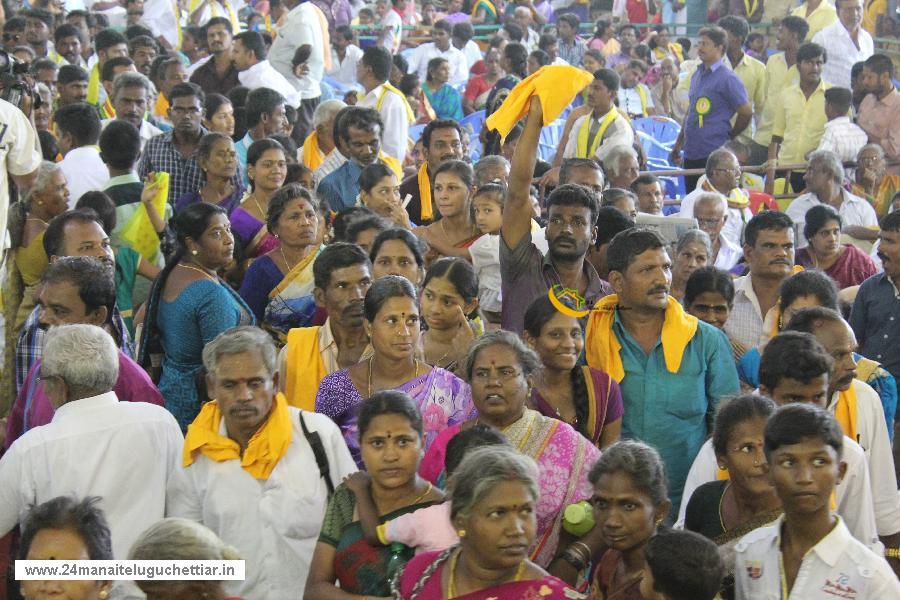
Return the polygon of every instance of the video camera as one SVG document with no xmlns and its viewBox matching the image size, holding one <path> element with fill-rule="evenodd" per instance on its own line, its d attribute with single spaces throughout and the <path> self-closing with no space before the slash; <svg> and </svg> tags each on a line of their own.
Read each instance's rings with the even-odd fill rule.
<svg viewBox="0 0 900 600">
<path fill-rule="evenodd" d="M 26 97 L 35 97 L 30 80 L 28 65 L 24 63 L 0 49 L 0 97 L 21 110 Z M 39 103 L 39 97 L 34 100 Z"/>
</svg>

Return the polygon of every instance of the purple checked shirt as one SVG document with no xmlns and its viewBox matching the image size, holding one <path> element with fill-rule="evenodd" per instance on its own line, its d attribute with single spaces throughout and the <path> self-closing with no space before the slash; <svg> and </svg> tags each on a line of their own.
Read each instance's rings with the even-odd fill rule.
<svg viewBox="0 0 900 600">
<path fill-rule="evenodd" d="M 737 75 L 720 60 L 708 68 L 702 63 L 692 76 L 689 93 L 690 103 L 684 129 L 684 157 L 691 160 L 706 159 L 712 151 L 717 149 L 730 140 L 731 125 L 730 120 L 735 113 L 738 107 L 748 102 L 748 96 L 745 87 Z M 698 100 L 703 97 L 709 99 L 709 109 L 703 116 L 703 125 L 701 129 L 696 105 Z"/>
</svg>

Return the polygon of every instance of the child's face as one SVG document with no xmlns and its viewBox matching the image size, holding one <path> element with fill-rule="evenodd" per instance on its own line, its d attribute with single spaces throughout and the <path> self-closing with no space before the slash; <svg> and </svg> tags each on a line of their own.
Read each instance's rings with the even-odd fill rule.
<svg viewBox="0 0 900 600">
<path fill-rule="evenodd" d="M 766 44 L 766 39 L 762 37 L 756 38 L 750 42 L 749 46 L 752 51 L 760 56 L 764 52 Z"/>
<path fill-rule="evenodd" d="M 367 12 L 365 13 L 360 12 L 359 17 L 359 25 L 371 25 L 374 21 L 374 17 Z"/>
<path fill-rule="evenodd" d="M 502 221 L 502 207 L 499 199 L 495 193 L 490 193 L 486 194 L 480 194 L 475 197 L 473 203 L 476 225 L 482 233 L 491 234 L 499 232 Z"/>
<path fill-rule="evenodd" d="M 789 519 L 828 511 L 833 490 L 842 478 L 846 470 L 846 463 L 841 462 L 834 448 L 828 445 L 820 437 L 809 437 L 795 444 L 781 446 L 768 455 L 769 477 Z"/>
<path fill-rule="evenodd" d="M 378 2 L 375 7 L 375 11 L 378 16 L 383 18 L 385 14 L 389 11 L 391 5 L 387 2 Z"/>
<path fill-rule="evenodd" d="M 585 55 L 583 59 L 583 68 L 590 73 L 593 73 L 602 68 L 602 64 L 593 57 L 589 55 Z"/>
</svg>

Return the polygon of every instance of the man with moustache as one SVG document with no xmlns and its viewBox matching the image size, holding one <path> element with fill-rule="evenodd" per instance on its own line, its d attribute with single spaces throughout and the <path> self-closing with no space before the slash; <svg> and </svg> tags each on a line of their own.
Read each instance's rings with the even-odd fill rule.
<svg viewBox="0 0 900 600">
<path fill-rule="evenodd" d="M 887 168 L 889 173 L 900 176 L 900 127 L 896 126 L 900 118 L 900 94 L 894 85 L 895 68 L 892 59 L 885 54 L 879 53 L 871 56 L 865 61 L 862 74 L 864 87 L 867 95 L 862 101 L 859 108 L 858 125 L 869 135 L 869 142 L 881 146 L 889 163 L 894 163 Z"/>
<path fill-rule="evenodd" d="M 226 96 L 234 87 L 240 86 L 237 69 L 232 61 L 233 27 L 229 19 L 222 17 L 213 17 L 205 26 L 206 38 L 210 53 L 210 57 L 190 74 L 190 82 L 198 85 L 207 93 L 218 93 Z"/>
<path fill-rule="evenodd" d="M 624 436 L 640 440 L 656 448 L 665 462 L 669 485 L 669 498 L 677 512 L 688 470 L 709 433 L 709 424 L 721 399 L 740 391 L 730 343 L 720 330 L 687 314 L 678 301 L 668 294 L 671 284 L 671 263 L 664 240 L 653 230 L 633 227 L 614 236 L 607 250 L 608 279 L 615 293 L 594 304 L 586 323 L 585 356 L 588 364 L 607 373 L 620 383 L 625 409 L 622 425 Z"/>
<path fill-rule="evenodd" d="M 543 116 L 543 110 L 539 99 L 532 96 L 529 114 L 512 163 L 507 197 L 501 225 L 500 258 L 502 302 L 502 328 L 519 333 L 523 332 L 525 311 L 531 301 L 553 289 L 557 296 L 566 296 L 582 311 L 611 291 L 609 285 L 598 276 L 596 269 L 585 259 L 589 249 L 596 241 L 596 218 L 600 199 L 589 189 L 581 185 L 569 184 L 558 186 L 548 198 L 548 224 L 544 233 L 549 249 L 545 257 L 533 241 L 530 190 Z"/>
<path fill-rule="evenodd" d="M 205 404 L 188 429 L 184 445 L 184 468 L 175 478 L 173 501 L 167 507 L 167 514 L 199 521 L 236 549 L 247 564 L 247 579 L 224 584 L 229 595 L 250 598 L 292 598 L 305 583 L 330 493 L 346 476 L 357 470 L 338 427 L 326 416 L 290 407 L 283 393 L 277 392 L 276 351 L 270 335 L 256 327 L 237 327 L 221 333 L 202 350 L 211 400 Z"/>
<path fill-rule="evenodd" d="M 45 331 L 50 327 L 64 324 L 83 323 L 104 327 L 109 324 L 116 301 L 115 273 L 109 264 L 92 257 L 62 257 L 50 265 L 43 275 L 37 298 L 40 328 Z M 35 360 L 11 409 L 7 424 L 4 448 L 8 449 L 13 442 L 28 430 L 49 423 L 53 418 L 54 410 L 41 377 L 41 360 Z M 119 349 L 119 368 L 117 381 L 113 389 L 120 401 L 141 401 L 164 406 L 164 399 L 143 369 Z"/>
<path fill-rule="evenodd" d="M 734 307 L 725 325 L 725 330 L 732 342 L 744 350 L 758 346 L 764 342 L 767 336 L 763 326 L 767 313 L 776 306 L 781 282 L 792 274 L 794 262 L 794 224 L 790 217 L 781 212 L 765 211 L 754 216 L 745 226 L 743 250 L 749 269 L 748 274 L 735 280 L 735 290 Z"/>
<path fill-rule="evenodd" d="M 131 72 L 124 72 L 115 77 L 110 96 L 116 118 L 102 120 L 103 129 L 111 122 L 115 120 L 128 122 L 139 131 L 142 149 L 150 139 L 163 132 L 144 118 L 147 112 L 153 91 L 152 85 L 149 79 L 141 73 Z"/>
<path fill-rule="evenodd" d="M 877 254 L 883 265 L 883 271 L 867 279 L 860 287 L 855 299 L 849 322 L 854 330 L 862 355 L 878 362 L 896 378 L 900 379 L 900 352 L 896 351 L 900 336 L 900 255 L 900 210 L 888 214 L 882 220 Z"/>
<path fill-rule="evenodd" d="M 877 531 L 887 550 L 900 551 L 900 496 L 898 496 L 894 462 L 883 409 L 879 396 L 870 386 L 857 378 L 856 364 L 853 357 L 857 344 L 853 331 L 836 311 L 822 307 L 803 308 L 793 315 L 785 330 L 812 334 L 832 358 L 826 408 L 834 413 L 846 436 L 860 444 L 865 452 L 870 473 Z M 900 571 L 900 560 L 893 563 Z"/>
<path fill-rule="evenodd" d="M 433 187 L 432 174 L 444 160 L 460 160 L 463 156 L 460 126 L 455 120 L 439 119 L 430 122 L 424 130 L 421 139 L 425 161 L 419 169 L 417 174 L 406 178 L 400 185 L 400 197 L 412 196 L 407 208 L 411 221 L 417 225 L 427 224 L 437 218 L 432 201 Z"/>
<path fill-rule="evenodd" d="M 315 287 L 313 293 L 317 306 L 327 312 L 328 317 L 323 325 L 291 329 L 287 336 L 287 343 L 280 353 L 278 362 L 279 390 L 285 394 L 289 405 L 313 411 L 317 391 L 322 379 L 329 374 L 357 363 L 370 343 L 363 326 L 363 301 L 372 281 L 371 264 L 367 255 L 361 248 L 353 244 L 338 242 L 327 246 L 316 258 L 313 267 Z"/>
</svg>

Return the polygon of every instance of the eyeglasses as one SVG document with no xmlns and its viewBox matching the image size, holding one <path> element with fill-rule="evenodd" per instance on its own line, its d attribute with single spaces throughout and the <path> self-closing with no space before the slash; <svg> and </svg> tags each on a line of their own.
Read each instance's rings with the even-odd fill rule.
<svg viewBox="0 0 900 600">
<path fill-rule="evenodd" d="M 722 217 L 714 219 L 703 219 L 697 218 L 697 221 L 700 227 L 705 227 L 712 228 L 717 226 L 722 221 Z"/>
</svg>

